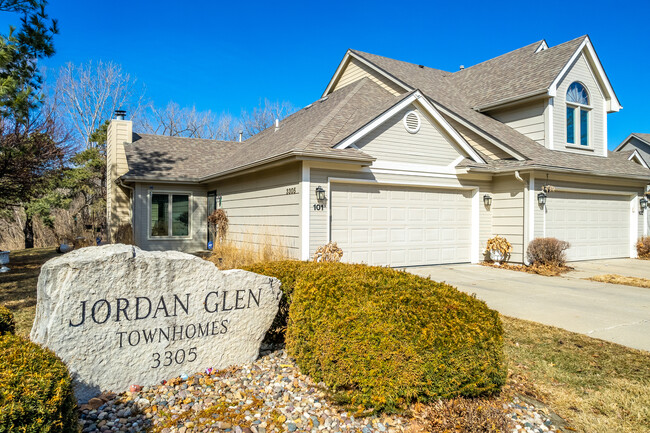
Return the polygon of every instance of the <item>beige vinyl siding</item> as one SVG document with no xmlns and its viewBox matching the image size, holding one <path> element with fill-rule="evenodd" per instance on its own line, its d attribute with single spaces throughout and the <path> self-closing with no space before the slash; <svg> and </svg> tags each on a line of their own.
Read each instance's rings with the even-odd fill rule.
<svg viewBox="0 0 650 433">
<path fill-rule="evenodd" d="M 395 95 L 403 94 L 405 91 L 402 87 L 389 80 L 374 70 L 358 60 L 354 58 L 351 58 L 345 66 L 340 77 L 331 90 L 335 91 L 366 77 L 390 92 Z"/>
<path fill-rule="evenodd" d="M 355 143 L 361 150 L 381 161 L 422 164 L 441 166 L 447 166 L 459 157 L 460 153 L 452 143 L 452 139 L 436 124 L 413 105 L 409 106 L 399 112 L 370 133 Z M 411 111 L 416 111 L 420 118 L 420 130 L 416 133 L 411 133 L 406 130 L 403 121 L 404 116 Z"/>
<path fill-rule="evenodd" d="M 645 162 L 650 165 L 650 146 L 647 144 L 641 141 L 635 137 L 631 137 L 630 140 L 618 151 L 627 151 L 638 150 L 638 152 Z"/>
<path fill-rule="evenodd" d="M 121 187 L 115 183 L 118 178 L 128 172 L 128 168 L 124 146 L 124 143 L 131 143 L 132 139 L 132 122 L 128 121 L 112 120 L 107 130 L 107 199 L 106 203 L 107 209 L 107 228 L 109 241 L 114 241 L 114 236 L 120 225 L 132 223 L 131 218 L 131 202 L 129 190 Z"/>
<path fill-rule="evenodd" d="M 456 131 L 460 133 L 467 142 L 476 150 L 491 160 L 513 158 L 509 154 L 488 141 L 473 131 L 450 118 L 446 117 L 446 119 Z"/>
<path fill-rule="evenodd" d="M 207 249 L 207 196 L 205 186 L 193 185 L 135 183 L 134 217 L 135 224 L 134 228 L 136 245 L 142 249 L 155 251 L 174 250 L 189 252 L 201 251 Z M 190 209 L 189 236 L 185 238 L 150 238 L 150 201 L 149 196 L 153 193 L 167 193 L 190 194 Z"/>
<path fill-rule="evenodd" d="M 495 177 L 493 181 L 493 202 L 491 210 L 492 220 L 492 234 L 504 237 L 511 243 L 513 248 L 510 260 L 512 262 L 523 262 L 525 246 L 524 245 L 524 184 L 515 179 L 514 175 L 509 176 Z"/>
<path fill-rule="evenodd" d="M 298 258 L 300 254 L 300 189 L 299 180 L 300 172 L 298 163 L 227 179 L 210 186 L 209 190 L 216 189 L 217 195 L 221 197 L 221 207 L 227 212 L 229 220 L 228 239 L 238 243 L 257 246 L 269 244 L 279 249 L 285 249 L 289 257 Z"/>
<path fill-rule="evenodd" d="M 554 149 L 602 156 L 606 156 L 606 147 L 604 140 L 605 124 L 604 126 L 605 106 L 603 94 L 600 87 L 594 77 L 584 55 L 580 55 L 576 60 L 558 86 L 553 110 L 554 124 Z M 586 87 L 589 94 L 589 104 L 592 108 L 589 115 L 589 151 L 579 145 L 579 137 L 576 137 L 576 144 L 572 145 L 567 143 L 566 130 L 566 93 L 570 85 L 577 80 Z"/>
<path fill-rule="evenodd" d="M 539 100 L 525 104 L 522 104 L 505 109 L 492 111 L 488 114 L 542 145 L 545 145 L 545 123 L 544 119 L 545 101 Z"/>
</svg>

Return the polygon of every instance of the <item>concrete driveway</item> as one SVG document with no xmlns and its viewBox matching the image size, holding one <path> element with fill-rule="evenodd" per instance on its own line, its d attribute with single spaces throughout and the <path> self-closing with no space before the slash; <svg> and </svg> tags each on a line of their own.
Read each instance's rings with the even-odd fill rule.
<svg viewBox="0 0 650 433">
<path fill-rule="evenodd" d="M 405 268 L 409 272 L 448 283 L 467 293 L 474 293 L 492 308 L 506 315 L 554 326 L 642 350 L 650 351 L 650 289 L 594 282 L 581 279 L 589 276 L 609 273 L 646 278 L 650 278 L 650 262 L 630 259 L 617 259 L 571 263 L 576 270 L 560 277 L 547 277 L 520 272 L 468 264 Z"/>
</svg>

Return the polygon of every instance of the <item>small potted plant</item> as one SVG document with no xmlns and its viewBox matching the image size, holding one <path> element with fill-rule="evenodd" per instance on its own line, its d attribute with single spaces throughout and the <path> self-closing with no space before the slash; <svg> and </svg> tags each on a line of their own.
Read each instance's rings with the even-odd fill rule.
<svg viewBox="0 0 650 433">
<path fill-rule="evenodd" d="M 10 251 L 0 251 L 0 273 L 4 273 L 10 271 L 10 269 L 5 265 L 9 264 L 10 259 L 9 257 Z"/>
<path fill-rule="evenodd" d="M 487 241 L 487 246 L 486 250 L 489 252 L 490 258 L 498 267 L 502 263 L 500 262 L 507 260 L 512 249 L 512 245 L 503 237 L 497 235 Z"/>
</svg>

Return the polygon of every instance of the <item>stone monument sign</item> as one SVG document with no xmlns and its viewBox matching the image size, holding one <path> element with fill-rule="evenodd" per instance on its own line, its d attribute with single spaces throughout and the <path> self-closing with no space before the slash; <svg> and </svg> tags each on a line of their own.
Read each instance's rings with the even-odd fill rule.
<svg viewBox="0 0 650 433">
<path fill-rule="evenodd" d="M 217 369 L 253 361 L 257 356 L 261 342 L 276 314 L 281 296 L 280 284 L 277 279 L 240 270 L 220 271 L 211 263 L 191 255 L 175 251 L 148 252 L 132 246 L 118 244 L 80 249 L 49 261 L 42 267 L 38 282 L 38 295 L 36 317 L 30 336 L 32 340 L 53 350 L 67 365 L 73 377 L 77 397 L 82 403 L 102 391 L 125 392 L 131 384 L 149 386 L 174 377 L 199 371 L 209 367 Z"/>
</svg>

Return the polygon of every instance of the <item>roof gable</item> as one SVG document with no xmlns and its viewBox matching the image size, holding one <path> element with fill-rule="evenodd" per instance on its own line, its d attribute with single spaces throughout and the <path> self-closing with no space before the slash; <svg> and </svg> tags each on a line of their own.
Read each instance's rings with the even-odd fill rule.
<svg viewBox="0 0 650 433">
<path fill-rule="evenodd" d="M 550 85 L 548 89 L 549 96 L 556 96 L 558 87 L 577 59 L 583 54 L 595 78 L 603 91 L 608 104 L 607 112 L 614 112 L 619 111 L 622 107 L 617 97 L 591 42 L 589 36 L 583 36 L 580 44 Z"/>
<path fill-rule="evenodd" d="M 450 138 L 452 142 L 465 152 L 474 162 L 481 163 L 485 163 L 485 161 L 449 123 L 418 89 L 416 90 L 366 125 L 335 146 L 338 149 L 344 149 L 349 147 L 388 121 L 395 115 L 412 104 L 418 107 L 422 112 L 431 117 Z"/>
</svg>

